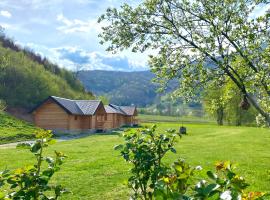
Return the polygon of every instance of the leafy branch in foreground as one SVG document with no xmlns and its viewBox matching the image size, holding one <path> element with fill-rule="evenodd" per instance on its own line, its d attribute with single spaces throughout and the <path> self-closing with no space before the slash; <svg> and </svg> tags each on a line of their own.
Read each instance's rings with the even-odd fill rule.
<svg viewBox="0 0 270 200">
<path fill-rule="evenodd" d="M 51 139 L 52 135 L 50 131 L 47 131 L 39 131 L 36 135 L 36 140 L 33 144 L 27 143 L 18 144 L 16 148 L 25 148 L 30 150 L 30 152 L 34 154 L 36 158 L 36 164 L 20 168 L 13 171 L 9 170 L 6 170 L 0 173 L 0 185 L 8 189 L 0 192 L 0 200 L 7 200 L 11 199 L 18 200 L 56 200 L 63 194 L 69 192 L 60 185 L 50 185 L 49 183 L 51 179 L 55 172 L 59 171 L 62 164 L 66 156 L 63 153 L 55 151 L 55 157 L 44 157 L 44 148 L 48 147 L 51 144 L 55 143 L 55 140 Z M 47 168 L 43 170 L 43 164 L 44 160 L 48 164 Z"/>
<path fill-rule="evenodd" d="M 155 125 L 151 128 L 147 128 L 129 131 L 124 133 L 125 144 L 115 146 L 115 150 L 121 150 L 121 154 L 124 159 L 132 165 L 131 171 L 131 175 L 128 180 L 128 185 L 132 190 L 131 199 L 153 200 L 151 199 L 165 200 L 169 199 L 176 200 L 239 200 L 260 200 L 269 198 L 269 193 L 255 192 L 247 192 L 246 190 L 249 185 L 246 180 L 235 172 L 235 166 L 229 161 L 216 163 L 216 172 L 208 171 L 207 174 L 208 179 L 206 180 L 201 179 L 198 172 L 202 169 L 200 166 L 194 167 L 190 166 L 184 159 L 179 159 L 173 163 L 171 167 L 161 161 L 168 152 L 176 153 L 174 146 L 176 137 L 175 130 L 169 130 L 163 134 L 156 133 L 156 127 Z"/>
</svg>

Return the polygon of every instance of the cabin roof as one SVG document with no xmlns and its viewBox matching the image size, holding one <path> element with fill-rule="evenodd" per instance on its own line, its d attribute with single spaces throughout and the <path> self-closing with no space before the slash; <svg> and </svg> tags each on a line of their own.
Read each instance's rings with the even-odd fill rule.
<svg viewBox="0 0 270 200">
<path fill-rule="evenodd" d="M 47 99 L 37 106 L 30 112 L 32 112 L 42 105 L 48 100 L 50 99 L 52 100 L 65 110 L 67 112 L 70 114 L 79 115 L 94 115 L 99 106 L 102 102 L 99 100 L 73 100 L 59 97 L 53 96 L 49 96 Z"/>
<path fill-rule="evenodd" d="M 104 105 L 104 106 L 106 113 L 112 113 L 121 114 L 125 114 L 121 112 L 109 105 Z"/>
<path fill-rule="evenodd" d="M 109 113 L 114 113 L 121 114 L 129 116 L 131 116 L 135 114 L 136 107 L 132 106 L 119 106 L 112 104 L 108 104 L 110 105 L 106 105 L 105 108 L 106 112 Z"/>
<path fill-rule="evenodd" d="M 79 115 L 94 115 L 98 107 L 101 103 L 101 101 L 99 100 L 72 100 L 58 97 L 54 96 L 51 96 L 51 98 L 58 102 L 60 104 L 72 114 Z"/>
<path fill-rule="evenodd" d="M 30 112 L 34 111 L 44 104 L 44 103 L 50 99 L 52 100 L 66 111 L 67 113 L 75 115 L 94 115 L 96 112 L 99 106 L 101 105 L 103 106 L 102 102 L 99 100 L 73 100 L 54 96 L 50 96 L 42 102 L 33 109 Z M 106 113 L 113 113 L 120 114 L 128 116 L 132 116 L 136 114 L 136 107 L 132 106 L 120 106 L 112 104 L 110 104 L 104 106 Z"/>
<path fill-rule="evenodd" d="M 135 106 L 120 106 L 120 107 L 127 115 L 131 116 L 135 114 L 136 108 Z"/>
</svg>

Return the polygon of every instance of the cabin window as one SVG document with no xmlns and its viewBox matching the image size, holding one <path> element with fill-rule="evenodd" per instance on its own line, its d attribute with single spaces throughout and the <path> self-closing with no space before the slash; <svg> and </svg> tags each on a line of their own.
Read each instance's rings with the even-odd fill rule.
<svg viewBox="0 0 270 200">
<path fill-rule="evenodd" d="M 77 116 L 75 116 L 74 119 L 77 120 Z"/>
</svg>

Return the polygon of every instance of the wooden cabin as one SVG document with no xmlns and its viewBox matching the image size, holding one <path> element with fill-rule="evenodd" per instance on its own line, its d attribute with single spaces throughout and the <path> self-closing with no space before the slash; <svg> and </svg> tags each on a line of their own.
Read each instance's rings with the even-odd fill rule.
<svg viewBox="0 0 270 200">
<path fill-rule="evenodd" d="M 136 107 L 132 106 L 119 106 L 111 104 L 107 105 L 105 105 L 105 110 L 107 114 L 107 120 L 104 125 L 106 129 L 109 129 L 111 127 L 117 128 L 125 125 L 129 126 L 133 126 L 138 124 L 138 122 L 136 118 L 137 114 L 137 110 Z"/>
<path fill-rule="evenodd" d="M 34 117 L 34 123 L 38 126 L 42 128 L 58 131 L 75 130 L 105 130 L 112 129 L 120 127 L 124 125 L 132 125 L 137 124 L 135 117 L 137 113 L 136 107 L 128 106 L 117 106 L 112 104 L 104 106 L 102 102 L 98 100 L 73 100 L 52 96 L 50 96 L 40 104 L 33 109 L 32 113 Z"/>
</svg>

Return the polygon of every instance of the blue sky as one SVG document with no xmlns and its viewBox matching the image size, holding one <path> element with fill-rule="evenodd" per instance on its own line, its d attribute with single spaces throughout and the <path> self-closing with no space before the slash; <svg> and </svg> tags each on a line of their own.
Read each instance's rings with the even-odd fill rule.
<svg viewBox="0 0 270 200">
<path fill-rule="evenodd" d="M 147 70 L 147 54 L 135 54 L 129 51 L 123 52 L 113 55 L 105 51 L 105 46 L 100 45 L 98 35 L 100 31 L 101 25 L 97 23 L 98 17 L 105 12 L 108 7 L 118 7 L 125 2 L 134 4 L 134 0 L 54 0 L 0 0 L 0 25 L 5 28 L 5 33 L 23 46 L 27 46 L 37 52 L 63 67 L 70 69 L 81 68 L 93 70 L 94 69 L 129 71 Z"/>
</svg>

